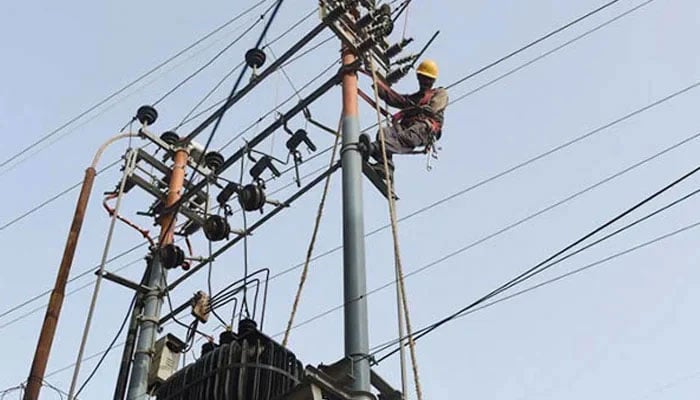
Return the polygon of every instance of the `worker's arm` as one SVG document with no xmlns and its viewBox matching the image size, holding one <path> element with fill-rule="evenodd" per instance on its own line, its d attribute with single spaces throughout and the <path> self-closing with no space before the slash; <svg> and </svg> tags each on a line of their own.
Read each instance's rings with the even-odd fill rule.
<svg viewBox="0 0 700 400">
<path fill-rule="evenodd" d="M 429 104 L 425 107 L 426 111 L 430 112 L 434 114 L 441 114 L 445 109 L 449 102 L 448 92 L 443 88 L 437 88 Z"/>
<path fill-rule="evenodd" d="M 403 95 L 399 94 L 390 88 L 386 89 L 379 85 L 378 90 L 379 97 L 383 100 L 390 106 L 396 108 L 403 108 L 407 107 L 411 104 L 409 100 Z"/>
</svg>

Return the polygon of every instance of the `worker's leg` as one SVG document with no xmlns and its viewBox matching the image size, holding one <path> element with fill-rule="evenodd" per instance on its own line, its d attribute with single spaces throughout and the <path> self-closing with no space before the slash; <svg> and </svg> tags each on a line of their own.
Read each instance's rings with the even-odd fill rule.
<svg viewBox="0 0 700 400">
<path fill-rule="evenodd" d="M 413 152 L 416 147 L 421 146 L 425 146 L 429 143 L 431 131 L 429 125 L 424 122 L 417 122 L 405 128 L 399 127 L 381 127 L 384 131 L 387 158 L 390 159 L 393 154 L 404 154 Z M 372 154 L 375 159 L 381 162 L 381 155 L 380 138 L 378 132 L 376 142 L 373 143 Z"/>
<path fill-rule="evenodd" d="M 379 127 L 384 133 L 384 138 L 387 160 L 393 170 L 393 164 L 392 159 L 394 153 L 400 152 L 402 146 L 399 139 L 399 134 L 396 127 L 391 126 L 389 127 Z M 380 163 L 383 163 L 383 154 L 381 144 L 380 132 L 377 133 L 376 141 L 372 143 L 371 151 L 370 153 L 372 157 Z"/>
<path fill-rule="evenodd" d="M 400 150 L 395 151 L 395 153 L 411 153 L 416 147 L 429 145 L 428 144 L 430 140 L 431 128 L 427 122 L 418 121 L 403 129 L 397 130 L 397 141 L 400 145 Z"/>
</svg>

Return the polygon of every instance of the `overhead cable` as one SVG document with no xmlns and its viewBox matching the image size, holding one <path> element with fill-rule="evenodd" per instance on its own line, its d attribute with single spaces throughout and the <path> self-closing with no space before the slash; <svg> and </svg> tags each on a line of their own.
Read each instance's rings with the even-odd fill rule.
<svg viewBox="0 0 700 400">
<path fill-rule="evenodd" d="M 616 173 L 581 190 L 508 225 L 476 240 L 434 261 L 412 271 L 406 274 L 406 278 L 416 275 L 429 269 L 431 269 L 445 261 L 506 233 L 523 224 L 530 221 L 583 195 L 617 178 L 626 174 L 687 143 L 692 140 L 700 139 L 700 131 L 692 136 L 667 148 Z M 296 325 L 298 327 L 311 323 L 342 308 L 344 305 L 339 305 L 306 320 Z M 372 290 L 367 294 L 370 295 L 390 287 L 397 282 L 391 281 Z M 334 250 L 319 255 L 316 259 L 327 255 L 335 251 Z M 271 280 L 282 275 L 283 272 L 271 277 Z M 370 232 L 371 235 L 385 228 L 386 227 Z"/>
<path fill-rule="evenodd" d="M 469 310 L 480 305 L 501 293 L 535 276 L 568 258 L 569 256 L 556 260 L 568 252 L 624 218 L 694 175 L 700 170 L 700 165 L 642 200 L 594 229 L 537 264 L 467 306 L 431 325 L 429 329 L 416 336 L 416 340 L 424 336 Z M 667 205 L 604 237 L 604 241 L 623 232 L 631 227 L 675 206 L 697 194 L 700 190 L 697 190 Z M 592 243 L 589 247 L 599 243 L 603 240 Z M 455 255 L 460 253 L 454 252 L 449 255 Z M 446 259 L 448 255 L 440 259 Z"/>
<path fill-rule="evenodd" d="M 573 26 L 621 1 L 619 0 L 612 0 L 593 10 L 558 28 L 532 41 L 524 46 L 519 48 L 475 71 L 469 74 L 455 82 L 447 86 L 447 89 L 452 88 L 474 77 L 499 64 L 511 58 L 559 33 L 564 31 Z"/>
<path fill-rule="evenodd" d="M 531 292 L 602 265 L 616 259 L 635 252 L 678 235 L 700 227 L 700 221 L 696 222 L 634 246 L 578 268 L 552 278 L 514 293 L 483 304 L 467 311 L 459 315 L 455 319 L 463 318 L 474 313 L 491 307 Z M 399 339 L 395 339 L 373 347 L 372 350 L 374 356 L 395 346 L 399 343 Z M 433 325 L 429 325 L 416 332 L 420 334 L 427 332 Z M 386 356 L 381 358 L 386 359 Z"/>
<path fill-rule="evenodd" d="M 74 123 L 127 90 L 146 78 L 164 67 L 187 52 L 221 31 L 241 18 L 253 11 L 258 7 L 269 0 L 261 0 L 242 12 L 235 16 L 175 54 L 128 83 L 124 86 L 88 108 L 58 127 L 44 135 L 34 142 L 0 163 L 1 168 L 13 161 Z"/>
</svg>

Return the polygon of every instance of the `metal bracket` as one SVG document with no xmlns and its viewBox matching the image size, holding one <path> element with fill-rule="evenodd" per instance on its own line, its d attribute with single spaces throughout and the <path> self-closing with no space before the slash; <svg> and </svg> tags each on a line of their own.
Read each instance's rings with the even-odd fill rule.
<svg viewBox="0 0 700 400">
<path fill-rule="evenodd" d="M 364 162 L 362 167 L 363 173 L 368 179 L 382 195 L 388 199 L 390 194 L 389 193 L 389 189 L 385 181 L 370 167 L 368 163 Z M 399 200 L 399 198 L 394 191 L 391 194 L 395 200 Z"/>
<path fill-rule="evenodd" d="M 174 151 L 172 146 L 164 141 L 159 137 L 153 134 L 142 128 L 139 130 L 139 134 L 152 142 L 161 148 L 171 154 Z M 204 176 L 208 179 L 215 174 L 214 172 L 205 166 L 192 160 L 190 157 L 187 162 L 189 167 L 196 170 L 200 174 Z"/>
<path fill-rule="evenodd" d="M 385 39 L 377 40 L 363 32 L 358 31 L 354 18 L 351 14 L 352 10 L 350 9 L 342 2 L 330 0 L 321 0 L 321 10 L 339 10 L 342 8 L 343 12 L 336 18 L 331 19 L 324 21 L 327 25 L 345 45 L 356 54 L 364 58 L 371 57 L 375 60 L 381 70 L 380 75 L 384 76 L 389 70 L 391 66 L 390 60 L 384 55 L 389 46 Z M 335 11 L 330 11 L 331 14 Z"/>
<path fill-rule="evenodd" d="M 147 293 L 155 289 L 153 289 L 143 285 L 138 284 L 134 282 L 107 271 L 104 271 L 101 275 L 101 277 L 112 282 L 128 288 L 141 293 Z M 95 275 L 100 276 L 100 272 L 96 270 Z"/>
</svg>

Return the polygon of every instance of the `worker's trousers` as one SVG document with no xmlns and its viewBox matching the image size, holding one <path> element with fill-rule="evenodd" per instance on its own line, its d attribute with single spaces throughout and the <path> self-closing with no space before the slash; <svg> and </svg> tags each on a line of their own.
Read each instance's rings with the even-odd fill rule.
<svg viewBox="0 0 700 400">
<path fill-rule="evenodd" d="M 417 121 L 406 127 L 392 125 L 379 128 L 384 131 L 386 150 L 388 161 L 391 161 L 393 154 L 404 154 L 413 152 L 416 147 L 429 145 L 431 132 L 431 128 L 427 122 Z M 373 146 L 373 155 L 377 160 L 381 161 L 381 149 L 379 133 L 378 132 L 375 144 Z"/>
</svg>

